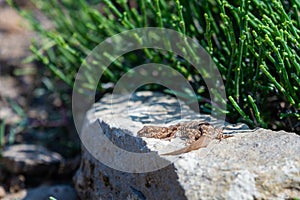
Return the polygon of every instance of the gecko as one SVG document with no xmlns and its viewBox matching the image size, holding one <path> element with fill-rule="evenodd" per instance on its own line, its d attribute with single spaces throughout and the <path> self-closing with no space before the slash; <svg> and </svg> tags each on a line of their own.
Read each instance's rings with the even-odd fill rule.
<svg viewBox="0 0 300 200">
<path fill-rule="evenodd" d="M 199 121 L 190 121 L 188 122 L 182 122 L 175 125 L 170 125 L 169 127 L 155 126 L 145 126 L 140 130 L 138 132 L 138 136 L 143 137 L 153 138 L 160 139 L 165 139 L 170 140 L 175 137 L 187 138 L 187 146 L 181 149 L 171 152 L 160 155 L 177 155 L 185 153 L 207 147 L 208 144 L 214 139 L 220 140 L 224 138 L 232 137 L 232 135 L 223 135 L 223 131 L 219 128 L 215 128 L 214 126 L 207 122 Z"/>
</svg>

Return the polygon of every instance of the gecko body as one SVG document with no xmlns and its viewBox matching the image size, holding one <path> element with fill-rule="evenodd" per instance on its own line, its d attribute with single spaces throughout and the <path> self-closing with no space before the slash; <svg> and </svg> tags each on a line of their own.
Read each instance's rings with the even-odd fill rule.
<svg viewBox="0 0 300 200">
<path fill-rule="evenodd" d="M 175 137 L 179 137 L 187 139 L 187 146 L 181 149 L 171 152 L 163 154 L 161 155 L 177 155 L 185 153 L 202 148 L 204 148 L 214 139 L 220 140 L 224 138 L 233 137 L 230 135 L 223 135 L 222 129 L 216 128 L 212 125 L 206 122 L 200 121 L 192 121 L 188 122 L 184 122 L 169 126 L 170 127 L 154 126 L 144 126 L 138 133 L 139 137 L 144 137 L 162 139 L 170 139 Z"/>
</svg>

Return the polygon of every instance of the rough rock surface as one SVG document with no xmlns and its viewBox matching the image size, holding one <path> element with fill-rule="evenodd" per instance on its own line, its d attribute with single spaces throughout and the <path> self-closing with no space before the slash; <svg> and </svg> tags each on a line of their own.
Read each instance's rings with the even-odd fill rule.
<svg viewBox="0 0 300 200">
<path fill-rule="evenodd" d="M 87 113 L 85 124 L 80 134 L 84 145 L 81 165 L 74 179 L 77 191 L 81 199 L 269 199 L 273 198 L 277 199 L 300 198 L 300 136 L 282 131 L 276 132 L 264 129 L 249 130 L 246 125 L 241 124 L 237 125 L 225 124 L 224 132 L 234 134 L 234 136 L 222 141 L 214 141 L 207 147 L 177 156 L 159 156 L 160 153 L 168 151 L 173 148 L 178 148 L 185 143 L 179 139 L 168 141 L 150 138 L 142 138 L 136 137 L 137 131 L 142 128 L 144 124 L 172 124 L 181 119 L 188 120 L 195 119 L 207 121 L 221 127 L 222 122 L 205 115 L 198 115 L 172 97 L 167 97 L 157 93 L 141 92 L 128 96 L 106 96 Z M 106 143 L 107 138 L 120 148 L 113 148 Z"/>
</svg>

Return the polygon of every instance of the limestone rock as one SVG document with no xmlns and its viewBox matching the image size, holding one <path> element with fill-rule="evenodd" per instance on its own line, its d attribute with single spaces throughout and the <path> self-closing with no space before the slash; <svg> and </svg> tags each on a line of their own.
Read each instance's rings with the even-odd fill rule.
<svg viewBox="0 0 300 200">
<path fill-rule="evenodd" d="M 140 92 L 132 96 L 124 95 L 106 96 L 87 113 L 84 125 L 80 134 L 83 144 L 81 165 L 74 178 L 76 189 L 81 199 L 273 199 L 300 198 L 300 138 L 297 134 L 281 131 L 276 132 L 264 129 L 250 130 L 245 124 L 233 125 L 224 123 L 209 116 L 197 114 L 175 99 L 158 93 Z M 218 126 L 224 126 L 224 132 L 233 134 L 235 136 L 221 141 L 213 141 L 208 147 L 177 156 L 159 156 L 160 153 L 178 148 L 185 143 L 176 137 L 170 141 L 148 138 L 140 138 L 136 136 L 138 130 L 142 128 L 144 124 L 176 124 L 180 119 L 189 120 L 200 120 L 207 121 Z"/>
</svg>

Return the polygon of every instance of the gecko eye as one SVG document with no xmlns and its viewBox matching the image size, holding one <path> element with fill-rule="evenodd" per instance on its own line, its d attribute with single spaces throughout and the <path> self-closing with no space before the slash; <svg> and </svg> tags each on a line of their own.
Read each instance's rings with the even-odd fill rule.
<svg viewBox="0 0 300 200">
<path fill-rule="evenodd" d="M 200 137 L 200 135 L 196 135 L 195 138 L 195 140 L 198 140 Z"/>
</svg>

